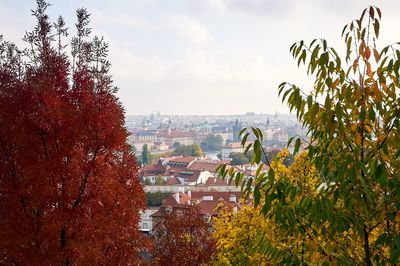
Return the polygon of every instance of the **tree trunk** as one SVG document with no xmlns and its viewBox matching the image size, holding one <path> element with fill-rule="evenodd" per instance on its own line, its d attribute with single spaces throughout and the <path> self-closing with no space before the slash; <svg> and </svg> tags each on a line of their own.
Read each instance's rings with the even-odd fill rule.
<svg viewBox="0 0 400 266">
<path fill-rule="evenodd" d="M 62 266 L 69 266 L 69 259 L 67 254 L 64 253 L 66 253 L 64 248 L 66 247 L 66 230 L 64 226 L 63 226 L 60 233 L 60 241 L 62 253 Z"/>
<path fill-rule="evenodd" d="M 370 256 L 371 256 L 370 252 L 369 241 L 369 234 L 365 225 L 364 223 L 364 243 L 365 261 L 365 265 L 370 266 L 372 265 Z"/>
</svg>

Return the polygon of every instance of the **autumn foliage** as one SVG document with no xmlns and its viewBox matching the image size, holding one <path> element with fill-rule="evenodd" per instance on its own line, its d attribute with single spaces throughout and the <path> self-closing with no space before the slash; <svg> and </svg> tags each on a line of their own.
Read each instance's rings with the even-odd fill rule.
<svg viewBox="0 0 400 266">
<path fill-rule="evenodd" d="M 63 18 L 52 24 L 45 12 L 49 4 L 39 0 L 37 8 L 33 13 L 37 20 L 36 27 L 24 36 L 29 48 L 22 50 L 0 37 L 0 211 L 0 265 L 130 265 L 139 263 L 142 237 L 137 227 L 139 219 L 138 211 L 144 207 L 144 192 L 138 180 L 135 161 L 126 142 L 127 132 L 124 126 L 124 112 L 115 95 L 116 90 L 108 73 L 110 64 L 107 60 L 107 46 L 101 38 L 88 39 L 91 30 L 88 26 L 89 15 L 84 8 L 77 11 L 77 36 L 73 37 L 70 47 L 72 57 L 68 56 L 62 40 L 67 34 Z"/>
<path fill-rule="evenodd" d="M 168 213 L 161 217 L 156 218 L 153 232 L 155 244 L 153 263 L 157 265 L 200 265 L 209 263 L 215 251 L 215 243 L 209 231 L 209 224 L 205 222 L 203 218 L 196 207 L 187 205 L 177 209 L 168 214 Z"/>
<path fill-rule="evenodd" d="M 283 231 L 290 232 L 293 245 L 280 241 L 274 246 L 265 241 L 265 252 L 281 264 L 300 265 L 306 264 L 339 265 L 398 265 L 400 258 L 400 133 L 400 101 L 399 96 L 400 82 L 400 41 L 379 49 L 377 41 L 380 35 L 381 10 L 373 5 L 363 11 L 358 19 L 353 20 L 343 28 L 342 32 L 347 52 L 343 58 L 323 39 L 315 39 L 308 43 L 300 41 L 292 45 L 290 50 L 298 65 L 304 65 L 314 82 L 311 90 L 305 91 L 291 82 L 283 82 L 279 87 L 279 94 L 297 116 L 298 121 L 308 129 L 308 139 L 294 136 L 287 145 L 294 144 L 294 155 L 303 146 L 307 151 L 308 164 L 315 174 L 313 178 L 300 166 L 293 172 L 281 167 L 270 167 L 267 174 L 259 170 L 255 175 L 250 177 L 242 188 L 245 195 L 254 194 L 254 204 L 261 206 L 262 212 Z M 262 146 L 263 134 L 259 128 L 242 129 L 242 145 L 251 134 L 256 140 L 245 147 L 247 152 L 252 147 L 255 153 L 251 161 L 259 164 L 265 151 Z M 243 173 L 228 173 L 225 167 L 220 170 L 222 176 L 227 176 L 239 183 L 243 178 Z"/>
</svg>

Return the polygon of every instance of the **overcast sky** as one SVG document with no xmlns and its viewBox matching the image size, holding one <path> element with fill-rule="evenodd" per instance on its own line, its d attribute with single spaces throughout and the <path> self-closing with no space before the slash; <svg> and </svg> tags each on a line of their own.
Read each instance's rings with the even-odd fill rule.
<svg viewBox="0 0 400 266">
<path fill-rule="evenodd" d="M 91 14 L 93 33 L 97 35 L 103 35 L 110 46 L 109 58 L 112 64 L 112 72 L 115 83 L 120 89 L 118 95 L 128 114 L 144 114 L 156 111 L 166 114 L 239 114 L 247 112 L 266 113 L 288 113 L 286 105 L 281 103 L 277 94 L 277 86 L 284 80 L 306 87 L 312 83 L 307 77 L 304 68 L 298 69 L 296 63 L 289 54 L 289 47 L 296 41 L 301 40 L 310 41 L 315 38 L 326 38 L 330 45 L 343 52 L 344 45 L 340 36 L 343 26 L 352 19 L 358 18 L 365 7 L 372 4 L 381 8 L 383 15 L 380 44 L 387 44 L 400 41 L 400 0 L 372 1 L 326 0 L 174 0 L 52 0 L 49 12 L 52 19 L 56 19 L 60 13 L 65 19 L 72 35 L 75 21 L 75 9 L 86 6 Z M 35 22 L 29 13 L 35 6 L 35 0 L 0 0 L 0 33 L 4 34 L 6 39 L 20 44 L 25 30 L 31 30 Z"/>
</svg>

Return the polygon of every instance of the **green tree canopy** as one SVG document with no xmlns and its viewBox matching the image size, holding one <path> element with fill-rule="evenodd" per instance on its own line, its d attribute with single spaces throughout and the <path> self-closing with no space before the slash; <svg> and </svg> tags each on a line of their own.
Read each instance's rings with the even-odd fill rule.
<svg viewBox="0 0 400 266">
<path fill-rule="evenodd" d="M 201 147 L 203 151 L 220 151 L 222 147 L 223 143 L 223 139 L 220 135 L 216 135 L 216 134 L 211 133 L 207 135 L 205 140 L 201 143 Z"/>
<path fill-rule="evenodd" d="M 203 156 L 204 153 L 203 152 L 201 148 L 198 144 L 193 144 L 191 145 L 180 145 L 176 147 L 173 153 L 173 155 L 193 156 L 197 157 L 199 156 Z"/>
<path fill-rule="evenodd" d="M 234 166 L 237 165 L 248 164 L 250 162 L 246 156 L 243 153 L 239 152 L 232 152 L 229 154 L 229 158 L 231 158 L 230 164 Z"/>
<path fill-rule="evenodd" d="M 147 192 L 146 195 L 146 201 L 148 206 L 161 206 L 163 201 L 172 195 L 172 193 L 168 192 Z"/>
<path fill-rule="evenodd" d="M 144 144 L 142 149 L 141 158 L 141 162 L 144 164 L 149 164 L 151 161 L 151 154 L 148 148 L 148 145 L 146 144 Z"/>
<path fill-rule="evenodd" d="M 350 236 L 357 244 L 353 249 L 361 252 L 348 252 L 351 248 L 344 246 L 334 251 L 325 249 L 320 245 L 320 250 L 330 255 L 323 258 L 321 262 L 353 265 L 394 264 L 399 263 L 400 249 L 400 137 L 399 131 L 400 107 L 399 93 L 400 42 L 378 49 L 377 42 L 380 32 L 381 11 L 377 7 L 371 6 L 364 10 L 359 19 L 354 20 L 345 26 L 342 32 L 346 46 L 346 53 L 343 59 L 324 39 L 313 40 L 308 46 L 303 40 L 296 43 L 289 49 L 297 62 L 306 66 L 308 74 L 315 78 L 313 89 L 307 93 L 294 84 L 283 82 L 278 89 L 283 101 L 287 101 L 290 110 L 295 112 L 299 121 L 309 129 L 309 140 L 304 140 L 298 137 L 292 138 L 289 142 L 295 141 L 295 154 L 302 143 L 307 145 L 308 157 L 315 166 L 321 178 L 315 188 L 316 194 L 312 196 L 303 195 L 298 205 L 289 207 L 287 202 L 301 193 L 296 184 L 285 178 L 277 180 L 273 169 L 266 175 L 260 172 L 248 180 L 243 189 L 248 195 L 253 190 L 255 205 L 259 204 L 263 197 L 263 212 L 269 217 L 273 217 L 276 223 L 290 230 L 299 232 L 313 238 L 327 235 L 334 242 L 345 236 Z M 264 152 L 261 145 L 263 138 L 261 131 L 256 128 L 242 130 L 243 140 L 250 134 L 255 134 L 256 140 L 246 148 L 255 150 L 252 161 L 259 163 Z M 234 174 L 236 179 L 243 179 L 243 174 Z M 221 175 L 227 175 L 225 168 L 221 166 Z M 251 185 L 254 179 L 255 183 L 254 190 Z"/>
</svg>

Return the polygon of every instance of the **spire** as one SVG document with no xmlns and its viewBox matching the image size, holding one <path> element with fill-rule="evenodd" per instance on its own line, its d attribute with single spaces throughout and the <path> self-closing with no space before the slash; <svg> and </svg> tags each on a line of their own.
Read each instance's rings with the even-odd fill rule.
<svg viewBox="0 0 400 266">
<path fill-rule="evenodd" d="M 167 126 L 168 136 L 171 132 L 171 123 L 172 125 L 171 120 L 169 116 L 168 124 Z"/>
</svg>

